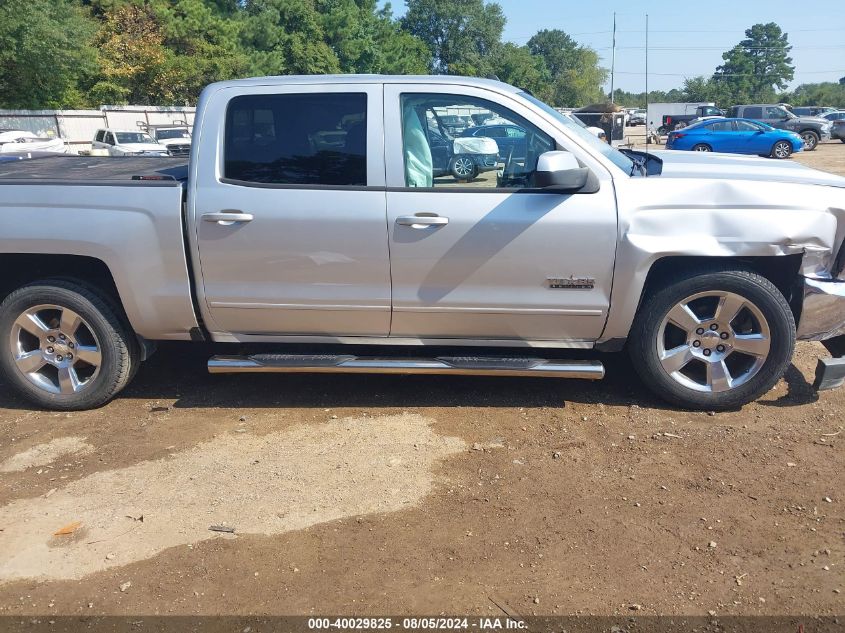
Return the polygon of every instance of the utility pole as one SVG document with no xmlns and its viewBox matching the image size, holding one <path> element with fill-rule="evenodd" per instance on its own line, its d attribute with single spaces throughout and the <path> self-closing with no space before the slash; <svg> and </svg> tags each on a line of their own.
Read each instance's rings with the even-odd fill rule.
<svg viewBox="0 0 845 633">
<path fill-rule="evenodd" d="M 610 102 L 615 103 L 615 65 L 616 43 L 616 11 L 613 14 L 613 25 L 612 48 L 612 58 L 611 79 Z"/>
<path fill-rule="evenodd" d="M 649 46 L 649 16 L 647 13 L 645 16 L 645 92 L 646 114 L 646 153 L 648 150 L 648 146 L 651 140 L 650 125 L 648 118 L 649 98 L 648 76 Z"/>
</svg>

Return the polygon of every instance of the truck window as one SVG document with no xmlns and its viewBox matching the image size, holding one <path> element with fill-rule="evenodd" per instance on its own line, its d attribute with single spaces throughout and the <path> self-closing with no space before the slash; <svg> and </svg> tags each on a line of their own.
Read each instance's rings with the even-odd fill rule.
<svg viewBox="0 0 845 633">
<path fill-rule="evenodd" d="M 367 99 L 364 93 L 245 95 L 233 98 L 228 105 L 224 143 L 224 179 L 241 183 L 308 185 L 366 186 L 366 115 Z"/>
<path fill-rule="evenodd" d="M 763 116 L 763 112 L 761 107 L 746 107 L 741 115 L 745 118 L 754 119 L 761 119 Z"/>
<path fill-rule="evenodd" d="M 98 142 L 103 142 L 103 141 L 105 135 L 105 131 L 103 130 L 98 130 L 95 137 L 95 141 Z"/>
<path fill-rule="evenodd" d="M 402 111 L 403 152 L 405 163 L 405 184 L 409 187 L 471 187 L 480 191 L 498 188 L 520 188 L 528 185 L 540 154 L 557 148 L 554 140 L 547 134 L 509 110 L 495 103 L 469 96 L 438 94 L 402 94 Z M 454 122 L 465 118 L 469 120 L 489 120 L 494 118 L 503 124 L 476 127 L 458 131 Z"/>
<path fill-rule="evenodd" d="M 766 111 L 765 118 L 771 120 L 780 120 L 785 118 L 788 116 L 786 110 L 782 108 L 778 107 L 770 107 L 765 108 Z"/>
</svg>

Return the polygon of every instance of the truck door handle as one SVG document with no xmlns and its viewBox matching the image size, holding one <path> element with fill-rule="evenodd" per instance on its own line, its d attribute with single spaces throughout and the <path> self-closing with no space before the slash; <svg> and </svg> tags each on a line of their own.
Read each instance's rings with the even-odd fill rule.
<svg viewBox="0 0 845 633">
<path fill-rule="evenodd" d="M 449 218 L 440 216 L 433 214 L 417 214 L 412 216 L 401 216 L 396 218 L 396 223 L 400 225 L 407 226 L 416 229 L 426 229 L 434 227 L 448 225 Z"/>
<path fill-rule="evenodd" d="M 237 223 L 244 223 L 252 221 L 255 217 L 251 214 L 232 211 L 223 211 L 225 212 L 203 214 L 201 217 L 204 221 L 217 223 L 221 225 L 228 226 Z"/>
</svg>

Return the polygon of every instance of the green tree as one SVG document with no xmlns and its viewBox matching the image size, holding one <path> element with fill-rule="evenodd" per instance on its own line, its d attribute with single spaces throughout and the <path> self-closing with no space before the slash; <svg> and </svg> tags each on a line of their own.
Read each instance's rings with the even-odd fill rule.
<svg viewBox="0 0 845 633">
<path fill-rule="evenodd" d="M 85 9 L 70 0 L 1 0 L 0 5 L 0 107 L 13 108 L 46 108 L 79 107 L 85 105 L 85 97 L 78 87 L 84 77 L 96 71 L 95 52 L 90 42 L 96 30 L 96 24 Z"/>
<path fill-rule="evenodd" d="M 788 42 L 788 37 L 776 23 L 756 24 L 745 32 L 746 37 L 737 45 L 722 55 L 724 63 L 717 68 L 713 79 L 719 91 L 720 101 L 733 104 L 754 101 L 767 101 L 774 100 L 777 90 L 784 90 L 795 75 L 790 55 L 791 47 Z"/>
<path fill-rule="evenodd" d="M 378 73 L 401 74 L 426 72 L 430 59 L 430 54 L 422 41 L 401 30 L 400 24 L 393 19 L 391 5 L 387 5 L 381 10 L 377 10 L 377 0 L 319 0 L 316 7 L 322 16 L 322 25 L 326 42 L 337 56 L 341 71 L 347 73 Z"/>
<path fill-rule="evenodd" d="M 575 107 L 605 100 L 602 87 L 608 76 L 607 70 L 601 67 L 598 53 L 591 48 L 580 45 L 564 31 L 554 29 L 540 31 L 529 40 L 527 46 L 530 52 L 542 59 L 551 76 L 550 100 L 557 106 Z"/>
<path fill-rule="evenodd" d="M 511 43 L 507 43 L 501 46 L 495 58 L 493 69 L 496 75 L 500 80 L 518 87 L 527 90 L 541 100 L 548 101 L 552 100 L 554 96 L 552 88 L 551 76 L 542 57 L 532 54 L 527 46 L 518 46 Z"/>
<path fill-rule="evenodd" d="M 315 0 L 246 0 L 244 8 L 245 15 L 241 31 L 241 45 L 247 49 L 250 73 L 261 75 L 308 74 L 335 73 L 340 72 L 340 61 L 330 46 L 326 43 L 322 17 L 317 9 Z"/>
<path fill-rule="evenodd" d="M 209 83 L 244 75 L 248 69 L 248 59 L 238 46 L 238 40 L 241 23 L 231 18 L 231 8 L 221 1 L 199 0 L 158 0 L 153 6 L 156 19 L 161 25 L 163 46 L 168 50 L 164 69 L 173 84 L 170 86 L 174 102 L 181 103 L 188 101 L 195 102 L 202 88 Z"/>
<path fill-rule="evenodd" d="M 782 100 L 796 106 L 829 106 L 839 108 L 845 108 L 845 84 L 834 82 L 821 82 L 823 83 L 803 84 L 799 86 L 791 93 L 782 95 Z"/>
<path fill-rule="evenodd" d="M 123 4 L 107 11 L 95 40 L 98 49 L 99 77 L 92 87 L 90 93 L 95 102 L 115 104 L 124 103 L 143 104 L 172 103 L 174 96 L 172 89 L 174 75 L 172 70 L 168 71 L 168 58 L 171 53 L 165 48 L 162 26 L 149 5 Z"/>
<path fill-rule="evenodd" d="M 707 102 L 716 100 L 717 89 L 711 78 L 700 76 L 697 77 L 685 78 L 682 90 L 684 96 L 682 101 L 693 102 Z"/>
<path fill-rule="evenodd" d="M 486 3 L 482 0 L 465 0 L 461 3 L 450 0 L 408 0 L 406 13 L 402 21 L 403 29 L 423 41 L 432 54 L 431 72 L 477 76 L 485 76 L 491 73 L 495 62 L 493 55 L 498 48 L 506 20 L 500 6 L 494 2 Z"/>
<path fill-rule="evenodd" d="M 427 46 L 421 39 L 402 29 L 401 22 L 393 18 L 391 6 L 388 2 L 378 14 L 375 42 L 379 55 L 374 66 L 366 72 L 393 74 L 426 74 L 431 66 L 431 53 Z"/>
</svg>

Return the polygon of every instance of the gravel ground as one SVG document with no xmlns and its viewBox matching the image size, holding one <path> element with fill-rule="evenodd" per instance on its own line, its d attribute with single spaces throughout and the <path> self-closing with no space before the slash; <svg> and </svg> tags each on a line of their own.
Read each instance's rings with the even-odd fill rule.
<svg viewBox="0 0 845 633">
<path fill-rule="evenodd" d="M 786 378 L 761 400 L 739 411 L 712 415 L 671 410 L 644 390 L 623 355 L 607 356 L 608 379 L 600 383 L 509 378 L 294 375 L 210 376 L 203 369 L 210 350 L 190 345 L 165 345 L 141 370 L 130 389 L 100 410 L 68 414 L 34 411 L 0 384 L 0 614 L 501 614 L 500 606 L 528 614 L 842 614 L 845 585 L 845 430 L 845 391 L 814 394 L 808 385 L 822 346 L 801 343 Z M 845 144 L 829 143 L 794 159 L 845 175 Z"/>
</svg>

